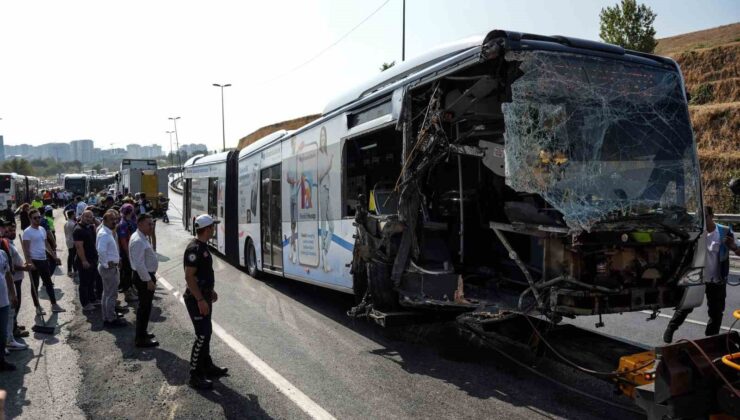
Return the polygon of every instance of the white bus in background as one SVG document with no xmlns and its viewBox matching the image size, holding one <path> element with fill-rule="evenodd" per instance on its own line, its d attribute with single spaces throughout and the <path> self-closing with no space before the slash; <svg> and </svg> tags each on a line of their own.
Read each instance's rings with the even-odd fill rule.
<svg viewBox="0 0 740 420">
<path fill-rule="evenodd" d="M 193 232 L 193 220 L 197 215 L 205 213 L 210 215 L 216 220 L 222 222 L 217 227 L 215 236 L 210 243 L 214 247 L 230 261 L 234 264 L 238 263 L 237 252 L 237 227 L 225 221 L 235 220 L 237 212 L 236 173 L 236 165 L 238 152 L 233 151 L 204 156 L 200 155 L 191 158 L 183 165 L 183 225 L 189 231 Z"/>
<path fill-rule="evenodd" d="M 88 195 L 90 191 L 89 180 L 89 175 L 83 174 L 66 174 L 64 177 L 64 184 L 63 186 L 65 190 L 71 192 L 75 196 L 80 196 L 84 197 Z"/>
<path fill-rule="evenodd" d="M 0 173 L 0 211 L 10 207 L 13 211 L 20 205 L 27 202 L 30 203 L 38 192 L 38 188 L 39 182 L 37 178 L 14 173 Z"/>
</svg>

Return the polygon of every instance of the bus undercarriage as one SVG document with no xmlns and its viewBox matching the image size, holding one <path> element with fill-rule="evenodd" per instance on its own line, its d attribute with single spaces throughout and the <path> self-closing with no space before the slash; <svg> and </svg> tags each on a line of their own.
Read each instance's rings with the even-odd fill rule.
<svg viewBox="0 0 740 420">
<path fill-rule="evenodd" d="M 618 63 L 566 54 L 507 51 L 501 42 L 492 41 L 484 49 L 479 63 L 408 88 L 398 126 L 346 142 L 355 144 L 345 156 L 349 177 L 364 180 L 364 189 L 351 184 L 347 196 L 359 191 L 353 213 L 357 230 L 352 266 L 355 293 L 360 301 L 350 314 L 361 316 L 373 309 L 394 310 L 401 307 L 468 312 L 495 317 L 508 312 L 538 312 L 557 322 L 562 317 L 650 310 L 680 305 L 685 290 L 679 282 L 699 282 L 703 253 L 697 245 L 702 225 L 697 163 L 679 75 Z M 395 166 L 377 168 L 384 162 L 395 162 Z M 674 130 L 671 140 L 660 133 Z"/>
</svg>

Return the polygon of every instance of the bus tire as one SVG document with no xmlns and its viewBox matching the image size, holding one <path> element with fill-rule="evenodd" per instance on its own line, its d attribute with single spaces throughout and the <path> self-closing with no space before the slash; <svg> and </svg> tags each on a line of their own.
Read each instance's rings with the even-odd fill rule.
<svg viewBox="0 0 740 420">
<path fill-rule="evenodd" d="M 245 248 L 245 263 L 247 267 L 248 274 L 252 277 L 256 279 L 260 277 L 260 272 L 257 268 L 256 252 L 253 243 L 251 239 L 248 239 Z"/>
</svg>

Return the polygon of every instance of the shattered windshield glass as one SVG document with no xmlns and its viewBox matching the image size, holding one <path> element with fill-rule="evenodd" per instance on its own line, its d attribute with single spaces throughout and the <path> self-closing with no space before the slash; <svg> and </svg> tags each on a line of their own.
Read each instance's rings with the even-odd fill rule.
<svg viewBox="0 0 740 420">
<path fill-rule="evenodd" d="M 699 171 L 687 109 L 678 72 L 656 67 L 583 55 L 539 51 L 511 52 L 506 53 L 506 61 L 517 68 L 511 88 L 512 102 L 502 104 L 505 124 L 506 184 L 517 191 L 538 194 L 563 215 L 564 221 L 573 232 L 590 231 L 600 222 L 627 220 L 648 220 L 660 224 L 682 225 L 691 228 L 701 226 Z"/>
</svg>

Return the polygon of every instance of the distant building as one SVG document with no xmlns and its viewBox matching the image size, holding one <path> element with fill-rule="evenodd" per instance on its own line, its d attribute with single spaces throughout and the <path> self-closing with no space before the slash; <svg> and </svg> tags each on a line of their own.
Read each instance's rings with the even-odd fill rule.
<svg viewBox="0 0 740 420">
<path fill-rule="evenodd" d="M 197 152 L 199 152 L 206 153 L 208 149 L 206 145 L 204 144 L 187 144 L 185 145 L 181 145 L 179 149 L 180 153 L 185 153 L 183 154 L 191 155 Z"/>
<path fill-rule="evenodd" d="M 5 160 L 5 156 L 4 139 L 2 135 L 0 135 L 0 161 L 4 161 Z"/>
<path fill-rule="evenodd" d="M 84 140 L 76 140 L 70 141 L 71 153 L 72 160 L 77 160 L 83 163 L 93 162 L 95 158 L 94 153 L 94 144 L 92 140 Z"/>
</svg>

